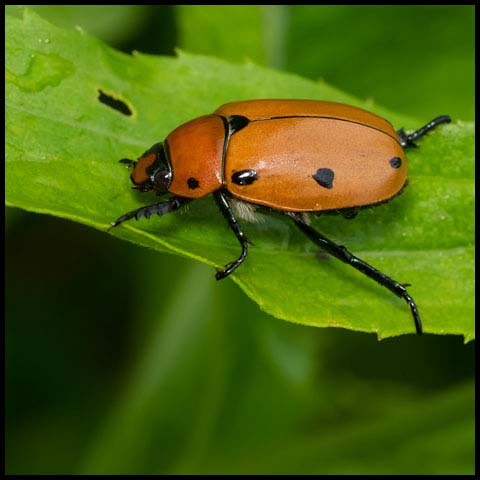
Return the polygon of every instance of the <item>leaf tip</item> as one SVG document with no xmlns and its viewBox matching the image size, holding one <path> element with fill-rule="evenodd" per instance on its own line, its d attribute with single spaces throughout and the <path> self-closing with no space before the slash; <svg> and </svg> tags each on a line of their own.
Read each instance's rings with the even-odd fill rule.
<svg viewBox="0 0 480 480">
<path fill-rule="evenodd" d="M 473 333 L 468 333 L 463 335 L 464 339 L 464 343 L 465 345 L 469 343 L 470 342 L 475 340 L 475 332 L 471 332 Z"/>
</svg>

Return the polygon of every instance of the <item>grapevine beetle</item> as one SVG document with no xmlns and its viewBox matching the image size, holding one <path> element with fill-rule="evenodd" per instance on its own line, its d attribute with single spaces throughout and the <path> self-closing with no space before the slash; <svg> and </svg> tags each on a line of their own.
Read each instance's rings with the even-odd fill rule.
<svg viewBox="0 0 480 480">
<path fill-rule="evenodd" d="M 409 135 L 402 129 L 396 131 L 388 121 L 368 111 L 339 103 L 309 100 L 272 100 L 235 101 L 224 105 L 211 114 L 194 119 L 173 130 L 162 143 L 155 144 L 136 161 L 125 159 L 119 160 L 132 167 L 131 178 L 135 188 L 143 192 L 154 190 L 160 195 L 168 192 L 173 195 L 163 201 L 124 214 L 111 224 L 110 229 L 132 218 L 149 217 L 153 214 L 162 215 L 176 210 L 192 200 L 211 194 L 241 245 L 242 251 L 239 257 L 216 273 L 217 281 L 226 277 L 245 261 L 249 242 L 240 225 L 233 207 L 243 204 L 244 218 L 258 205 L 284 212 L 307 237 L 331 255 L 350 265 L 406 301 L 411 310 L 417 334 L 422 334 L 421 321 L 416 304 L 405 288 L 410 285 L 399 283 L 352 254 L 343 246 L 337 245 L 310 226 L 306 213 L 339 213 L 350 219 L 360 208 L 384 203 L 402 192 L 407 183 L 407 161 L 403 149 L 417 146 L 413 142 L 438 125 L 450 122 L 450 116 L 440 116 Z"/>
</svg>

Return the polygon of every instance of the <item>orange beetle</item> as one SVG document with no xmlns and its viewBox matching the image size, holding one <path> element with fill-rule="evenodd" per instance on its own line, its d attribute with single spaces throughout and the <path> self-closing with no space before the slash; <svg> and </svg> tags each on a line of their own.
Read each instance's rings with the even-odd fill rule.
<svg viewBox="0 0 480 480">
<path fill-rule="evenodd" d="M 234 271 L 246 258 L 248 241 L 234 214 L 232 204 L 243 203 L 244 218 L 257 205 L 285 212 L 310 239 L 329 253 L 355 268 L 407 301 L 413 316 L 417 334 L 423 333 L 416 304 L 405 288 L 409 284 L 400 284 L 320 234 L 307 223 L 306 212 L 335 212 L 351 219 L 360 207 L 370 206 L 388 201 L 401 192 L 407 182 L 407 162 L 403 148 L 415 146 L 414 141 L 439 124 L 451 122 L 449 116 L 439 116 L 420 129 L 408 135 L 401 129 L 396 131 L 388 121 L 368 111 L 339 103 L 308 100 L 278 100 L 235 101 L 224 105 L 211 114 L 203 116 L 181 125 L 168 135 L 164 142 L 155 144 L 136 161 L 125 159 L 119 160 L 132 167 L 131 179 L 137 189 L 144 191 L 155 190 L 157 194 L 172 193 L 171 197 L 161 202 L 143 207 L 123 215 L 110 225 L 114 227 L 131 218 L 149 217 L 153 214 L 163 215 L 176 210 L 191 200 L 212 194 L 242 247 L 241 256 L 216 273 L 217 280 L 224 278 Z"/>
</svg>

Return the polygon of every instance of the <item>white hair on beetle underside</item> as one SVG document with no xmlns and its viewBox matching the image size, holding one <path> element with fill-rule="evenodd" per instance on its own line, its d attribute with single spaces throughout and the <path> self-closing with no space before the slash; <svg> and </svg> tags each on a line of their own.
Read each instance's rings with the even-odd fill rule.
<svg viewBox="0 0 480 480">
<path fill-rule="evenodd" d="M 258 223 L 266 221 L 263 216 L 256 213 L 256 205 L 240 200 L 233 198 L 229 199 L 232 209 L 237 217 L 246 221 L 253 223 Z"/>
</svg>

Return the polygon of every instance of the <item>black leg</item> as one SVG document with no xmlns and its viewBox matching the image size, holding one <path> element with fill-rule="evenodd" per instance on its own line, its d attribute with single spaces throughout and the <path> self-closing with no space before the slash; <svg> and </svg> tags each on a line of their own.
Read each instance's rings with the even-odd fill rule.
<svg viewBox="0 0 480 480">
<path fill-rule="evenodd" d="M 221 280 L 229 275 L 243 263 L 247 255 L 248 240 L 235 218 L 227 198 L 224 192 L 218 191 L 213 194 L 216 202 L 224 217 L 225 217 L 240 243 L 242 247 L 242 252 L 239 258 L 225 266 L 225 270 L 217 271 L 215 277 L 217 280 Z"/>
<path fill-rule="evenodd" d="M 416 304 L 405 288 L 409 284 L 401 284 L 392 279 L 365 262 L 351 254 L 344 246 L 339 246 L 334 243 L 322 235 L 306 223 L 302 215 L 295 213 L 289 213 L 298 227 L 315 243 L 330 254 L 360 271 L 406 301 L 410 307 L 414 320 L 417 334 L 422 334 L 422 327 L 420 318 Z"/>
<path fill-rule="evenodd" d="M 152 214 L 156 214 L 160 216 L 177 210 L 185 204 L 191 201 L 192 199 L 176 196 L 175 196 L 162 202 L 147 206 L 142 207 L 136 210 L 127 213 L 118 218 L 117 220 L 112 223 L 108 230 L 119 225 L 127 220 L 134 218 L 137 220 L 142 217 L 149 218 Z"/>
<path fill-rule="evenodd" d="M 409 135 L 407 135 L 403 128 L 402 128 L 396 132 L 400 140 L 400 143 L 403 148 L 412 147 L 418 146 L 413 142 L 422 136 L 429 131 L 433 129 L 440 124 L 445 123 L 451 123 L 451 118 L 447 115 L 443 115 L 438 117 L 437 117 L 424 126 L 418 130 Z"/>
</svg>

